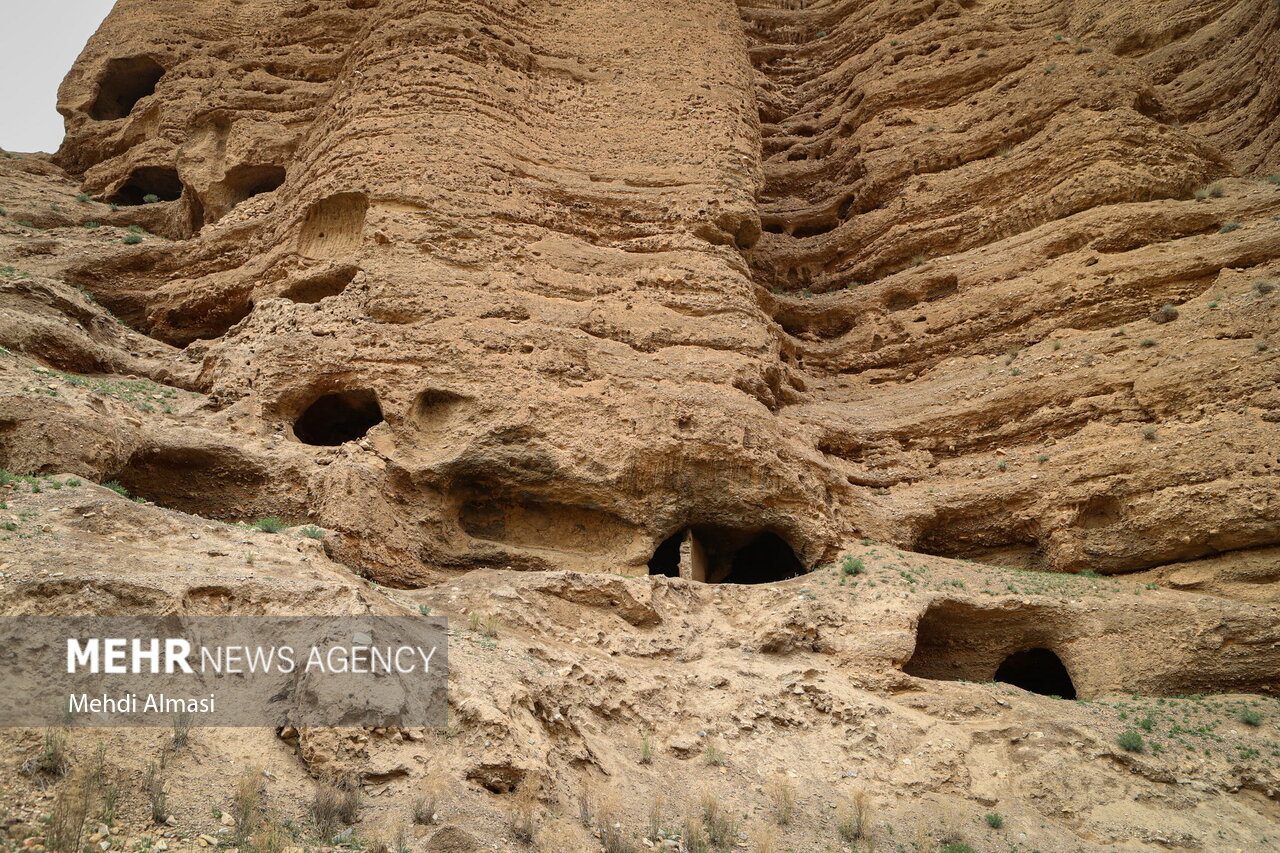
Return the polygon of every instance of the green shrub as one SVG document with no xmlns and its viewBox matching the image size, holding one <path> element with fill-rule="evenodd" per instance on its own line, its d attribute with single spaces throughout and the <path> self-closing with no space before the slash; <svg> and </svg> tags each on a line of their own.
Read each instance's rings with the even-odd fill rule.
<svg viewBox="0 0 1280 853">
<path fill-rule="evenodd" d="M 1142 434 L 1145 440 L 1151 441 L 1155 441 L 1157 437 L 1158 431 L 1154 424 L 1143 427 Z"/>
<path fill-rule="evenodd" d="M 954 842 L 944 845 L 941 849 L 941 853 L 977 853 L 972 847 L 964 843 L 958 842 Z"/>
<path fill-rule="evenodd" d="M 1260 295 L 1268 295 L 1276 290 L 1276 285 L 1272 282 L 1259 280 L 1253 283 L 1253 290 Z"/>
<path fill-rule="evenodd" d="M 1220 198 L 1224 196 L 1225 192 L 1224 187 L 1219 183 L 1215 183 L 1208 186 L 1195 190 L 1194 197 L 1198 200 L 1204 200 L 1210 198 Z"/>
<path fill-rule="evenodd" d="M 1230 221 L 1222 224 L 1219 229 L 1219 233 L 1222 234 L 1230 233 L 1243 227 L 1241 223 L 1233 221 Z"/>
<path fill-rule="evenodd" d="M 274 534 L 284 530 L 287 526 L 282 520 L 276 517 L 267 517 L 256 520 L 253 524 L 253 528 L 261 532 Z"/>
<path fill-rule="evenodd" d="M 1141 753 L 1145 751 L 1145 744 L 1141 735 L 1136 730 L 1126 730 L 1117 737 L 1117 744 L 1123 749 L 1130 752 Z"/>
<path fill-rule="evenodd" d="M 324 538 L 324 531 L 313 525 L 307 525 L 299 531 L 305 537 L 319 540 Z"/>
<path fill-rule="evenodd" d="M 126 245 L 135 245 L 144 242 L 144 238 L 140 235 L 136 234 L 128 234 L 123 237 L 121 242 Z"/>
<path fill-rule="evenodd" d="M 146 204 L 152 204 L 156 203 L 160 201 L 159 195 L 149 193 L 143 196 L 143 202 Z"/>
<path fill-rule="evenodd" d="M 1146 732 L 1150 733 L 1154 730 L 1156 722 L 1153 716 L 1147 715 L 1149 716 L 1144 717 L 1138 721 L 1138 726 Z"/>
<path fill-rule="evenodd" d="M 80 192 L 75 197 L 77 201 L 83 203 L 88 202 L 91 200 L 89 195 L 84 192 Z"/>
<path fill-rule="evenodd" d="M 865 565 L 863 560 L 859 558 L 855 558 L 849 555 L 845 555 L 840 562 L 840 567 L 842 576 L 854 576 L 862 574 L 865 570 Z"/>
<path fill-rule="evenodd" d="M 93 221 L 85 221 L 82 227 L 89 229 L 96 229 L 100 227 L 100 223 Z"/>
<path fill-rule="evenodd" d="M 1254 727 L 1260 726 L 1263 720 L 1262 716 L 1256 709 L 1250 708 L 1246 708 L 1241 710 L 1238 715 L 1238 719 L 1247 725 Z"/>
<path fill-rule="evenodd" d="M 1003 825 L 1003 817 L 997 813 L 992 812 L 985 815 L 984 820 L 988 826 L 994 829 L 1000 829 Z"/>
<path fill-rule="evenodd" d="M 1155 339 L 1151 338 L 1145 338 L 1140 342 L 1140 346 L 1144 348 L 1148 348 L 1155 347 L 1158 343 Z"/>
<path fill-rule="evenodd" d="M 1166 303 L 1162 307 L 1151 314 L 1148 318 L 1153 322 L 1159 324 L 1169 323 L 1175 320 L 1179 317 L 1179 313 L 1177 309 L 1170 304 Z"/>
<path fill-rule="evenodd" d="M 418 608 L 420 614 L 424 616 L 428 616 L 432 613 L 432 608 L 426 604 L 420 604 Z"/>
<path fill-rule="evenodd" d="M 102 483 L 101 485 L 115 492 L 121 496 L 126 498 L 130 496 L 129 491 L 117 481 L 113 480 Z"/>
</svg>

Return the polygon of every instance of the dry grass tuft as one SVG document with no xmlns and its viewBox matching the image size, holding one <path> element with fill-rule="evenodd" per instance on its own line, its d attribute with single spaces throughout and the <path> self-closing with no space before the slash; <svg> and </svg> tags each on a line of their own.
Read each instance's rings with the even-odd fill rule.
<svg viewBox="0 0 1280 853">
<path fill-rule="evenodd" d="M 837 830 L 843 841 L 852 842 L 866 837 L 869 826 L 869 798 L 867 792 L 862 789 L 856 789 L 841 801 L 837 808 Z"/>
<path fill-rule="evenodd" d="M 772 806 L 774 822 L 780 826 L 786 826 L 790 824 L 793 816 L 796 795 L 794 786 L 790 779 L 783 775 L 777 775 L 765 788 L 765 793 L 769 798 Z"/>
</svg>

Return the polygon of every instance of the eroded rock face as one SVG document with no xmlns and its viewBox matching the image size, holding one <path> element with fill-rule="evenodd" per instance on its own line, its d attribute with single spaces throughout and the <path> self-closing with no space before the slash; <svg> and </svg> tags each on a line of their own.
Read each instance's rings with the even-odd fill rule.
<svg viewBox="0 0 1280 853">
<path fill-rule="evenodd" d="M 212 462 L 275 485 L 281 514 L 296 511 L 343 533 L 342 557 L 392 583 L 414 584 L 474 566 L 648 572 L 662 543 L 686 529 L 722 529 L 732 542 L 772 534 L 812 567 L 856 535 L 930 552 L 1048 570 L 1126 572 L 1277 545 L 1277 367 L 1273 348 L 1280 295 L 1261 286 L 1280 273 L 1280 186 L 1258 180 L 1280 169 L 1277 75 L 1262 72 L 1280 47 L 1274 4 L 1180 1 L 1159 19 L 1115 4 L 838 3 L 811 9 L 792 3 L 557 4 L 316 0 L 288 7 L 248 0 L 181 9 L 125 0 L 90 43 L 59 94 L 69 133 L 56 159 L 87 190 L 176 242 L 67 259 L 65 275 L 135 327 L 170 346 L 209 402 L 188 441 L 143 439 L 133 468 L 87 472 L 154 482 L 161 497 L 179 480 L 233 427 L 238 459 Z M 235 518 L 239 491 L 201 510 Z"/>
</svg>

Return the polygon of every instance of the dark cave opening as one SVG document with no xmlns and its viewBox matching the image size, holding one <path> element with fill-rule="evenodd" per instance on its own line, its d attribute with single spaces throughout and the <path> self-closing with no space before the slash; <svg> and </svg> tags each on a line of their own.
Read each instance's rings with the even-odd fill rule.
<svg viewBox="0 0 1280 853">
<path fill-rule="evenodd" d="M 1030 692 L 1067 699 L 1075 699 L 1077 694 L 1068 670 L 1057 655 L 1049 649 L 1037 647 L 1014 652 L 1002 662 L 995 673 L 994 680 L 1020 687 Z"/>
<path fill-rule="evenodd" d="M 272 192 L 280 187 L 286 179 L 286 169 L 277 165 L 240 165 L 231 169 L 226 175 L 222 183 L 221 214 L 254 196 Z"/>
<path fill-rule="evenodd" d="M 676 577 L 680 577 L 680 549 L 687 533 L 685 530 L 681 530 L 663 541 L 657 548 L 648 563 L 649 574 Z"/>
<path fill-rule="evenodd" d="M 164 68 L 148 55 L 111 59 L 99 80 L 95 97 L 89 108 L 89 116 L 96 120 L 113 120 L 123 118 L 129 115 L 139 100 L 154 93 L 158 82 L 165 73 Z"/>
<path fill-rule="evenodd" d="M 803 575 L 807 572 L 789 542 L 770 530 L 744 530 L 714 525 L 698 525 L 679 530 L 658 545 L 648 563 L 649 575 L 661 575 L 711 583 L 754 584 L 778 582 Z"/>
<path fill-rule="evenodd" d="M 733 554 L 729 574 L 720 582 L 738 584 L 754 584 L 767 583 L 790 579 L 805 574 L 805 570 L 789 544 L 776 534 L 765 530 Z"/>
<path fill-rule="evenodd" d="M 121 205 L 140 205 L 148 203 L 147 196 L 155 196 L 158 201 L 174 201 L 182 197 L 183 185 L 175 169 L 160 167 L 140 167 L 135 169 L 110 198 L 109 201 Z"/>
<path fill-rule="evenodd" d="M 359 389 L 322 395 L 308 406 L 294 422 L 293 431 L 296 438 L 303 443 L 318 446 L 334 446 L 362 438 L 370 429 L 383 421 L 383 414 L 376 395 L 372 390 Z"/>
</svg>

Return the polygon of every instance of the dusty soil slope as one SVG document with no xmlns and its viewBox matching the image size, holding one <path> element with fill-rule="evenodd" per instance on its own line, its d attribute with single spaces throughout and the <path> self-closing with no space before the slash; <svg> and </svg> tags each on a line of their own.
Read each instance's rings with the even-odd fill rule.
<svg viewBox="0 0 1280 853">
<path fill-rule="evenodd" d="M 536 815 L 543 849 L 596 849 L 647 836 L 650 804 L 665 801 L 662 827 L 678 833 L 706 789 L 741 826 L 768 822 L 781 773 L 799 794 L 794 821 L 777 829 L 781 850 L 841 849 L 849 811 L 867 814 L 857 845 L 923 850 L 958 841 L 982 850 L 1271 849 L 1280 843 L 1280 708 L 1280 58 L 1280 6 L 1270 0 L 968 2 L 373 0 L 120 0 L 61 87 L 68 136 L 56 155 L 0 156 L 0 466 L 21 476 L 4 497 L 5 607 L 198 607 L 190 592 L 216 578 L 226 602 L 319 612 L 356 600 L 438 608 L 455 617 L 454 727 L 445 732 L 197 732 L 164 762 L 175 835 L 217 831 L 267 851 L 271 833 L 220 823 L 242 767 L 269 764 L 268 802 L 315 844 L 304 801 L 331 767 L 363 779 L 367 805 L 354 838 L 392 838 L 423 786 L 447 791 L 440 819 L 410 833 L 425 850 L 521 849 Z M 88 767 L 99 737 L 130 781 L 121 820 L 135 838 L 149 819 L 141 775 L 167 733 L 72 733 L 72 767 Z M 40 772 L 13 777 L 12 807 L 50 811 L 67 782 Z M 230 526 L 269 515 L 323 529 L 321 541 Z M 1017 654 L 1037 647 L 1055 654 L 1054 680 L 1028 681 Z M 24 733 L 8 762 L 29 768 L 43 735 Z M 1140 753 L 1116 745 L 1127 729 L 1148 742 Z M 143 505 L 92 485 L 112 481 Z"/>
</svg>

